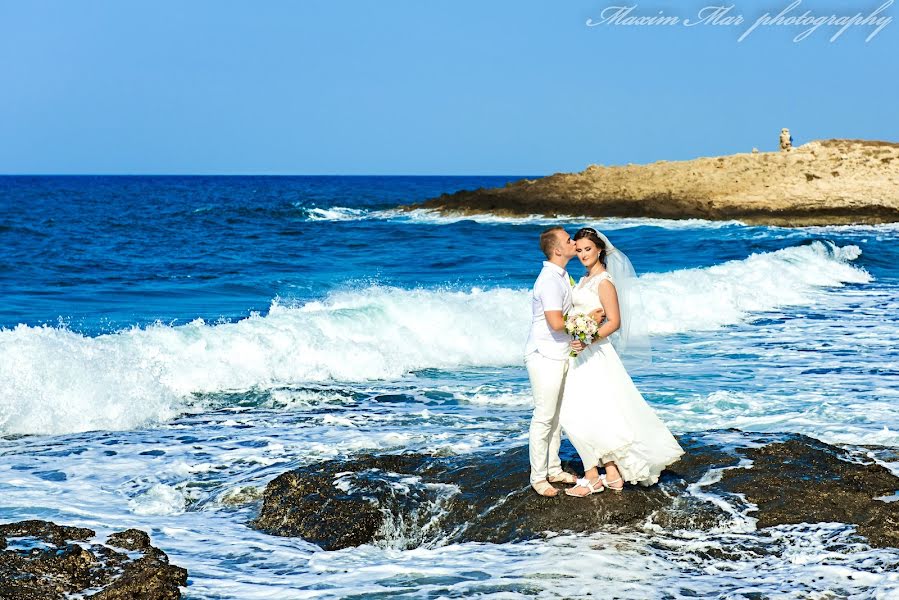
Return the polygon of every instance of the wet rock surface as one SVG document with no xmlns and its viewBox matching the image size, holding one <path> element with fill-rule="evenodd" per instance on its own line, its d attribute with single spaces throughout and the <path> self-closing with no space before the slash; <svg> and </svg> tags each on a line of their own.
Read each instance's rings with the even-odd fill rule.
<svg viewBox="0 0 899 600">
<path fill-rule="evenodd" d="M 871 545 L 899 547 L 899 502 L 885 500 L 899 492 L 899 481 L 888 469 L 873 463 L 861 464 L 848 452 L 807 437 L 798 436 L 784 442 L 738 451 L 754 462 L 751 469 L 733 469 L 724 473 L 721 486 L 728 491 L 744 494 L 747 499 L 758 506 L 758 527 L 809 522 L 838 522 L 855 524 L 859 533 L 867 538 Z"/>
<path fill-rule="evenodd" d="M 806 522 L 832 521 L 858 524 L 858 531 L 876 545 L 899 545 L 899 504 L 875 499 L 899 491 L 899 478 L 863 457 L 804 436 L 749 434 L 729 430 L 727 437 L 739 440 L 733 444 L 716 443 L 713 436 L 681 436 L 680 442 L 687 452 L 683 458 L 664 472 L 660 484 L 649 488 L 629 486 L 621 493 L 608 491 L 585 498 L 537 496 L 528 485 L 528 448 L 522 447 L 503 453 L 438 458 L 421 454 L 361 456 L 351 460 L 333 460 L 302 467 L 280 475 L 267 486 L 259 516 L 251 525 L 274 535 L 301 537 L 329 551 L 373 542 L 403 548 L 440 543 L 470 541 L 503 543 L 540 537 L 550 532 L 597 532 L 609 527 L 645 528 L 648 523 L 667 529 L 707 530 L 730 521 L 734 512 L 748 511 L 761 527 Z M 576 457 L 568 445 L 563 446 L 564 469 L 580 474 Z M 747 505 L 740 494 L 759 508 Z"/>
<path fill-rule="evenodd" d="M 169 563 L 165 553 L 151 545 L 149 536 L 143 531 L 131 529 L 111 535 L 104 545 L 89 542 L 96 534 L 90 529 L 62 526 L 46 521 L 30 520 L 0 525 L 0 598 L 11 600 L 55 600 L 75 595 L 96 600 L 146 599 L 167 600 L 181 598 L 179 587 L 187 585 L 187 570 Z"/>
</svg>

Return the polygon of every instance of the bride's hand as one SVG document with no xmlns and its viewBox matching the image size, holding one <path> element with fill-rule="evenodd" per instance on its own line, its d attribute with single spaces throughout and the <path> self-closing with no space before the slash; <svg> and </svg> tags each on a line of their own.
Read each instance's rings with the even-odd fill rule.
<svg viewBox="0 0 899 600">
<path fill-rule="evenodd" d="M 600 307 L 591 312 L 590 312 L 588 316 L 595 320 L 597 323 L 601 323 L 605 317 L 605 313 L 604 309 Z"/>
<path fill-rule="evenodd" d="M 574 351 L 579 353 L 584 350 L 588 346 L 580 340 L 575 339 L 570 342 L 570 348 Z"/>
</svg>

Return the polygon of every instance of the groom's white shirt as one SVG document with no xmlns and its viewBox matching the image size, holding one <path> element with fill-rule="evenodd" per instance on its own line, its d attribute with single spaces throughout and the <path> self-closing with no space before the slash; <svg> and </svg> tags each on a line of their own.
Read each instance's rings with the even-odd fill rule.
<svg viewBox="0 0 899 600">
<path fill-rule="evenodd" d="M 532 323 L 525 351 L 526 355 L 537 352 L 546 357 L 555 360 L 567 360 L 570 351 L 569 344 L 571 337 L 564 331 L 556 331 L 550 328 L 544 313 L 548 311 L 561 311 L 563 315 L 569 312 L 572 306 L 572 292 L 569 276 L 566 270 L 548 261 L 543 261 L 543 268 L 535 281 L 532 297 Z"/>
</svg>

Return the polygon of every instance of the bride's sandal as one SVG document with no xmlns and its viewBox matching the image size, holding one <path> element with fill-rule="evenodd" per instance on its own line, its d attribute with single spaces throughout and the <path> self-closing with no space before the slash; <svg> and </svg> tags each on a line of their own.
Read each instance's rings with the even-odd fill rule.
<svg viewBox="0 0 899 600">
<path fill-rule="evenodd" d="M 617 492 L 621 492 L 624 488 L 624 480 L 619 476 L 616 480 L 608 481 L 604 473 L 600 477 L 605 487 L 613 491 Z"/>
<path fill-rule="evenodd" d="M 576 486 L 565 490 L 565 495 L 576 497 L 585 497 L 593 494 L 602 492 L 604 489 L 601 478 L 600 478 L 593 482 L 585 478 L 576 480 Z M 583 488 L 587 489 L 587 494 L 571 493 L 579 488 Z"/>
<path fill-rule="evenodd" d="M 551 483 L 576 484 L 577 480 L 576 476 L 568 472 L 563 471 L 558 474 L 550 476 L 547 480 Z"/>
<path fill-rule="evenodd" d="M 549 498 L 554 497 L 558 495 L 558 490 L 553 486 L 546 480 L 543 480 L 532 484 L 533 489 L 541 496 Z"/>
</svg>

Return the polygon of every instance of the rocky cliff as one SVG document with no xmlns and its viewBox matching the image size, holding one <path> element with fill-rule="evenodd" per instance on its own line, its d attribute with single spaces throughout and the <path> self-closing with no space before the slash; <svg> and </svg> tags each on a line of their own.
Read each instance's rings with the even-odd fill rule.
<svg viewBox="0 0 899 600">
<path fill-rule="evenodd" d="M 899 143 L 856 140 L 826 140 L 811 142 L 788 151 L 749 153 L 673 162 L 659 161 L 651 164 L 603 167 L 594 165 L 577 174 L 558 174 L 535 180 L 521 180 L 503 188 L 483 189 L 446 194 L 412 207 L 467 214 L 486 213 L 505 215 L 568 215 L 602 217 L 646 217 L 680 219 L 740 220 L 748 223 L 794 226 L 861 223 L 869 224 L 899 221 Z"/>
</svg>

